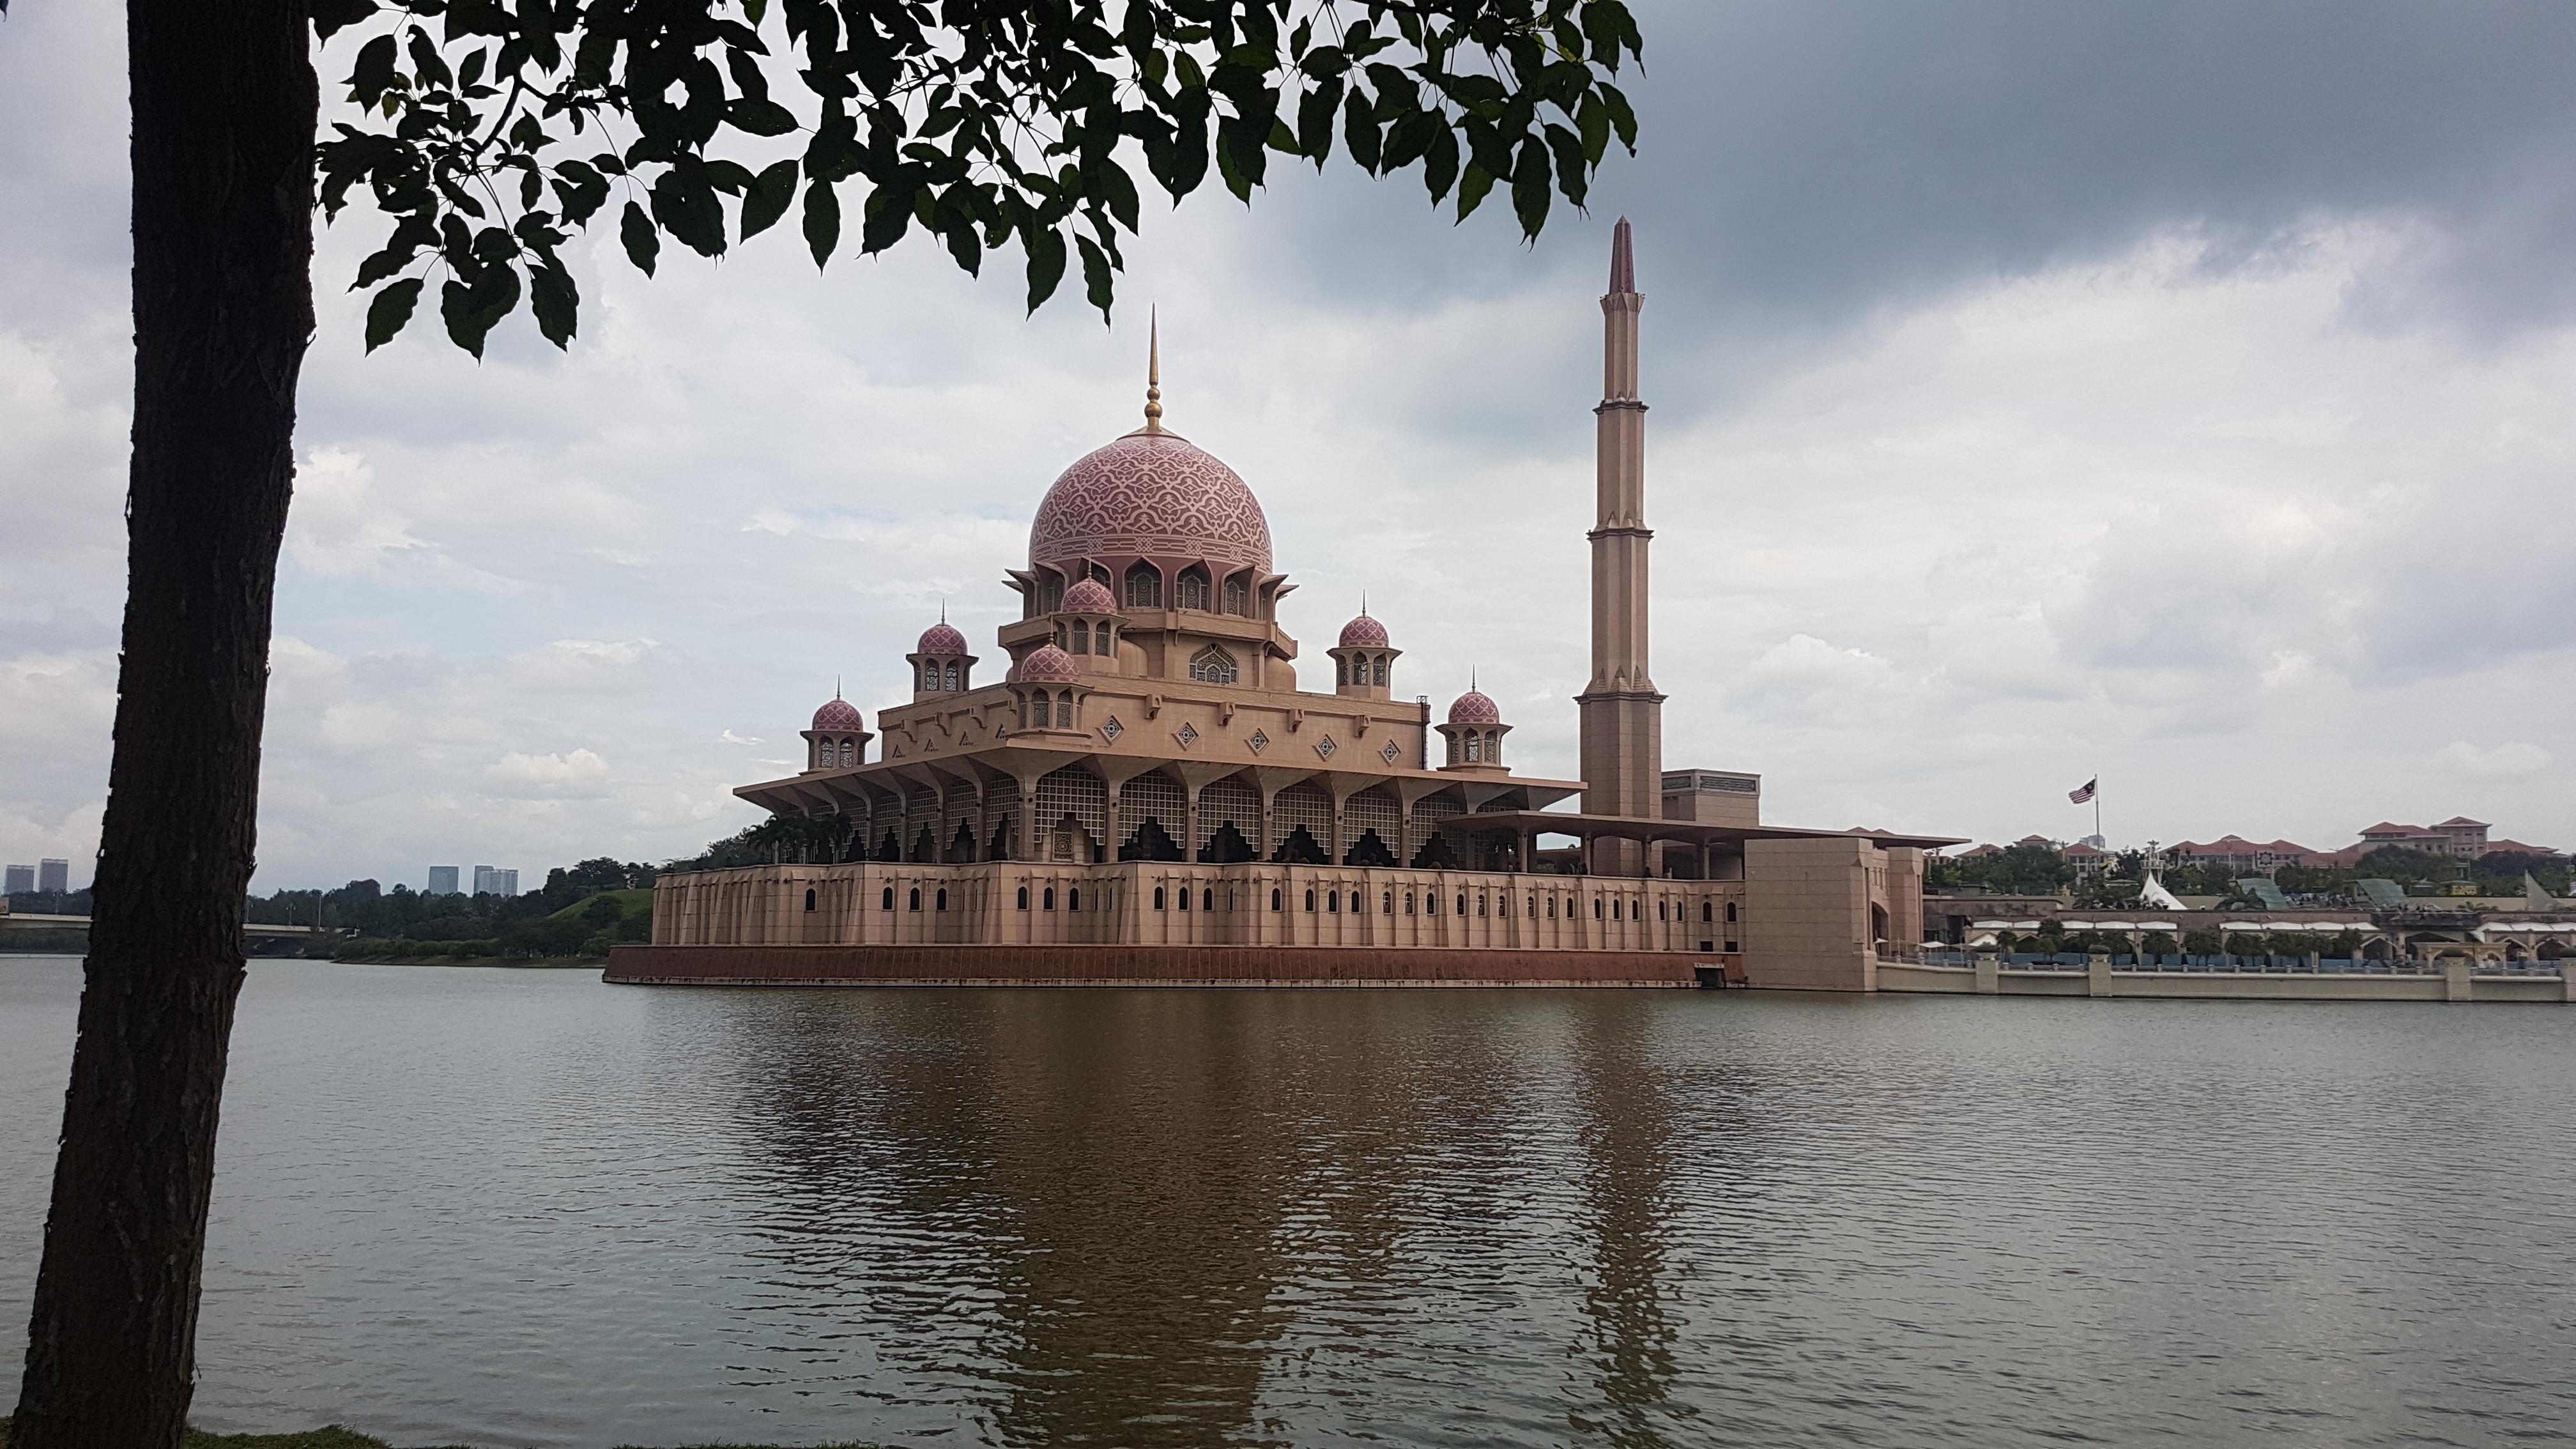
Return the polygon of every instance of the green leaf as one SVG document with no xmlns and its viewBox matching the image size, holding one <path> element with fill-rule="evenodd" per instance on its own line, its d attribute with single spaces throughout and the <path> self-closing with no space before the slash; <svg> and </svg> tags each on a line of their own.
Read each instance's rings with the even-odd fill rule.
<svg viewBox="0 0 2576 1449">
<path fill-rule="evenodd" d="M 1531 138 L 1522 144 L 1512 182 L 1512 197 L 1515 210 L 1526 237 L 1535 238 L 1543 228 L 1552 200 L 1550 169 L 1547 148 L 1538 138 Z"/>
<path fill-rule="evenodd" d="M 1025 232 L 1023 242 L 1027 257 L 1028 311 L 1032 314 L 1052 296 L 1060 283 L 1067 264 L 1067 250 L 1063 235 L 1050 227 Z"/>
<path fill-rule="evenodd" d="M 865 255 L 882 252 L 899 241 L 919 212 L 925 226 L 936 229 L 931 220 L 930 196 L 928 192 L 913 193 L 890 187 L 881 187 L 869 194 L 863 209 L 861 250 Z"/>
<path fill-rule="evenodd" d="M 442 317 L 452 342 L 480 360 L 489 331 L 517 305 L 522 287 L 515 267 L 503 264 L 486 267 L 470 284 L 460 280 L 451 280 L 442 287 Z"/>
<path fill-rule="evenodd" d="M 530 299 L 541 333 L 560 349 L 567 349 L 569 340 L 575 335 L 579 300 L 577 285 L 560 263 L 550 259 L 532 269 L 530 277 Z"/>
<path fill-rule="evenodd" d="M 1568 201 L 1579 208 L 1584 204 L 1588 188 L 1587 163 L 1580 139 L 1560 125 L 1550 124 L 1545 129 L 1545 137 L 1555 163 L 1557 183 Z"/>
<path fill-rule="evenodd" d="M 1355 88 L 1348 95 L 1344 109 L 1344 141 L 1353 158 L 1363 170 L 1374 174 L 1378 169 L 1380 154 L 1380 133 L 1365 95 Z"/>
<path fill-rule="evenodd" d="M 363 20 L 378 10 L 377 0 L 309 0 L 309 11 L 318 41 L 327 41 L 339 30 Z M 0 4 L 0 13 L 5 13 L 5 4 Z"/>
<path fill-rule="evenodd" d="M 793 200 L 799 165 L 794 159 L 787 159 L 776 162 L 758 174 L 745 195 L 740 218 L 740 236 L 745 241 L 778 222 Z"/>
<path fill-rule="evenodd" d="M 736 98 L 726 107 L 725 116 L 727 123 L 738 129 L 757 135 L 770 136 L 785 134 L 798 129 L 795 117 L 785 106 L 765 98 Z"/>
<path fill-rule="evenodd" d="M 1425 183 L 1434 204 L 1445 198 L 1459 175 L 1460 151 L 1455 132 L 1444 124 L 1436 124 L 1424 159 Z"/>
<path fill-rule="evenodd" d="M 1333 141 L 1333 122 L 1341 101 L 1345 83 L 1337 76 L 1312 86 L 1301 99 L 1297 132 L 1297 153 L 1312 159 L 1320 171 L 1328 159 Z"/>
<path fill-rule="evenodd" d="M 685 245 L 705 256 L 718 257 L 726 250 L 722 208 L 715 191 L 701 168 L 675 166 L 658 178 L 651 190 L 653 219 Z"/>
<path fill-rule="evenodd" d="M 632 264 L 648 277 L 653 276 L 659 247 L 659 233 L 641 206 L 630 199 L 624 207 L 621 219 L 621 240 Z"/>
<path fill-rule="evenodd" d="M 1609 110 L 1612 124 L 1622 144 L 1631 154 L 1635 154 L 1638 126 L 1636 118 L 1626 97 L 1617 87 L 1605 82 L 1600 85 L 1599 90 Z"/>
<path fill-rule="evenodd" d="M 1106 323 L 1109 319 L 1113 297 L 1112 269 L 1108 258 L 1090 236 L 1077 234 L 1076 238 L 1081 255 L 1088 299 L 1101 313 Z"/>
<path fill-rule="evenodd" d="M 365 330 L 366 350 L 371 353 L 401 331 L 411 318 L 423 285 L 423 279 L 409 278 L 392 283 L 376 293 L 369 306 Z"/>
<path fill-rule="evenodd" d="M 1457 206 L 1457 219 L 1462 222 L 1472 214 L 1490 192 L 1495 182 L 1495 177 L 1480 164 L 1471 162 L 1465 166 L 1458 183 Z"/>
<path fill-rule="evenodd" d="M 830 182 L 814 179 L 807 187 L 802 218 L 802 231 L 819 270 L 824 268 L 837 245 L 841 228 L 841 211 L 836 191 Z"/>
</svg>

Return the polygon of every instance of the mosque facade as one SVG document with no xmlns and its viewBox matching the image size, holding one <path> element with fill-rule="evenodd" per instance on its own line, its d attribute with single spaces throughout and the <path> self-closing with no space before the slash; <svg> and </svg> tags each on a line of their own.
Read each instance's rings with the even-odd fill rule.
<svg viewBox="0 0 2576 1449">
<path fill-rule="evenodd" d="M 836 693 L 803 730 L 804 769 L 735 792 L 772 813 L 832 819 L 832 859 L 672 874 L 657 881 L 652 945 L 618 948 L 609 977 L 640 982 L 1111 982 L 1688 985 L 1729 978 L 1754 984 L 1871 990 L 1878 956 L 1921 940 L 1921 848 L 1942 841 L 1764 825 L 1758 774 L 1663 766 L 1659 694 L 1649 668 L 1644 402 L 1638 393 L 1640 295 L 1625 220 L 1613 240 L 1591 550 L 1591 674 L 1578 696 L 1581 780 L 1520 773 L 1501 706 L 1476 687 L 1439 709 L 1403 695 L 1404 650 L 1386 623 L 1362 610 L 1327 648 L 1332 688 L 1301 688 L 1300 645 L 1277 620 L 1294 582 L 1276 567 L 1264 508 L 1237 472 L 1164 424 L 1157 362 L 1150 368 L 1143 425 L 1071 463 L 1038 504 L 1025 565 L 1006 573 L 1020 609 L 983 654 L 943 618 L 907 654 L 913 698 L 869 721 Z"/>
</svg>

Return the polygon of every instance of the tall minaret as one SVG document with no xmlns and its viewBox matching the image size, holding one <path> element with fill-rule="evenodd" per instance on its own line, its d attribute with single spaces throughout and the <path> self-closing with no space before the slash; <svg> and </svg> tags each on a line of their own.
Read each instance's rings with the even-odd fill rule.
<svg viewBox="0 0 2576 1449">
<path fill-rule="evenodd" d="M 1646 404 L 1638 398 L 1639 320 L 1644 299 L 1635 289 L 1630 227 L 1623 217 L 1615 227 L 1608 294 L 1600 300 L 1605 319 L 1605 387 L 1597 418 L 1597 527 L 1587 535 L 1592 544 L 1592 675 L 1578 698 L 1585 814 L 1652 818 L 1661 812 L 1660 693 L 1654 688 L 1648 665 L 1648 530 L 1644 515 L 1644 431 Z M 1642 842 L 1599 839 L 1589 868 L 1602 875 L 1647 875 L 1649 857 Z"/>
</svg>

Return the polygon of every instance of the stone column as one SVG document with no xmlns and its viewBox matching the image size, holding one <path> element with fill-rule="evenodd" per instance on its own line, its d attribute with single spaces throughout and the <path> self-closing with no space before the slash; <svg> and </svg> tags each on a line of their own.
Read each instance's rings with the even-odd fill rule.
<svg viewBox="0 0 2576 1449">
<path fill-rule="evenodd" d="M 2000 994 L 2000 962 L 1996 952 L 1988 950 L 1976 953 L 1974 960 L 1974 978 L 1976 994 L 1995 995 Z"/>
<path fill-rule="evenodd" d="M 2088 978 L 2088 994 L 2097 997 L 2108 997 L 2114 994 L 2110 955 L 2107 951 L 2096 948 L 2088 954 L 2087 970 Z"/>
</svg>

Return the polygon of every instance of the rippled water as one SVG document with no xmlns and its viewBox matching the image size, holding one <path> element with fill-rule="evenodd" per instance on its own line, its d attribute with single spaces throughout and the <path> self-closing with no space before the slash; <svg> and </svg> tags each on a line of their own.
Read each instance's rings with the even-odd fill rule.
<svg viewBox="0 0 2576 1449">
<path fill-rule="evenodd" d="M 924 1445 L 2525 1444 L 2576 1440 L 2576 1013 L 2545 1007 L 1780 998 L 1727 993 L 682 990 L 603 987 L 592 973 L 259 963 L 240 1014 L 208 1259 L 197 1418 L 217 1429 L 301 1427 L 334 1418 L 406 1442 L 550 1445 L 846 1438 Z M 0 1363 L 16 1373 L 78 982 L 72 962 L 0 957 Z"/>
</svg>

